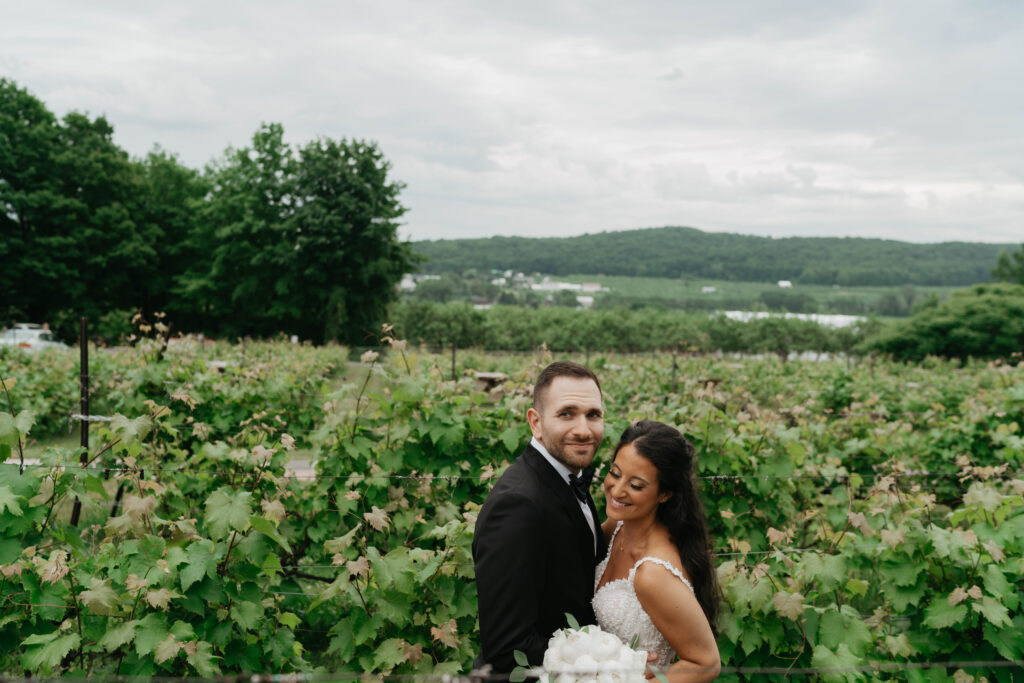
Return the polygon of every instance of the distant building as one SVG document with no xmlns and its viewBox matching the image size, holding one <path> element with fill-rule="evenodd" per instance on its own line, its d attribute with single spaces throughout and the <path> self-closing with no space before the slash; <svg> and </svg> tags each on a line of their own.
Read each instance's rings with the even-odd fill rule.
<svg viewBox="0 0 1024 683">
<path fill-rule="evenodd" d="M 548 292 L 565 290 L 572 291 L 580 291 L 582 287 L 578 284 L 556 281 L 551 280 L 549 277 L 545 277 L 540 283 L 535 283 L 530 286 L 535 291 L 548 291 Z"/>
<path fill-rule="evenodd" d="M 594 297 L 587 295 L 582 295 L 575 297 L 580 306 L 585 309 L 592 307 L 594 302 Z"/>
<path fill-rule="evenodd" d="M 405 274 L 402 279 L 399 285 L 399 289 L 404 292 L 410 292 L 416 290 L 416 282 L 411 274 Z"/>
<path fill-rule="evenodd" d="M 718 289 L 714 286 L 702 286 L 701 291 L 702 293 L 706 294 L 715 293 Z"/>
<path fill-rule="evenodd" d="M 793 286 L 791 281 L 787 280 L 779 280 L 777 284 L 779 288 L 792 288 Z"/>
</svg>

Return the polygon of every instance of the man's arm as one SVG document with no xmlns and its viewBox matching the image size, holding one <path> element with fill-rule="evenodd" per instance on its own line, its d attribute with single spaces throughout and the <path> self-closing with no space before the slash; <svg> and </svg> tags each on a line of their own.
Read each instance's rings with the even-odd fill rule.
<svg viewBox="0 0 1024 683">
<path fill-rule="evenodd" d="M 537 629 L 539 608 L 537 601 L 545 565 L 550 559 L 543 556 L 542 532 L 536 502 L 518 494 L 507 492 L 493 500 L 483 528 L 478 526 L 475 533 L 476 545 L 474 555 L 478 593 L 481 650 L 484 661 L 491 664 L 497 672 L 510 672 L 516 665 L 513 654 L 515 650 L 524 651 L 531 665 L 541 665 L 550 634 L 540 634 Z"/>
</svg>

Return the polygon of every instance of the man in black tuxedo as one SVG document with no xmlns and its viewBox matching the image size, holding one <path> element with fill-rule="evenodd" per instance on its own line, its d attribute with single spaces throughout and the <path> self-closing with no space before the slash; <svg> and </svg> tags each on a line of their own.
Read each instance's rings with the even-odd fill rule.
<svg viewBox="0 0 1024 683">
<path fill-rule="evenodd" d="M 597 377 L 588 368 L 572 362 L 556 362 L 543 369 L 535 384 L 532 408 L 526 414 L 534 438 L 516 461 L 503 474 L 486 499 L 477 520 L 473 544 L 478 600 L 481 649 L 474 668 L 490 663 L 493 673 L 508 673 L 515 667 L 514 650 L 525 652 L 531 665 L 539 666 L 553 631 L 567 626 L 566 613 L 572 614 L 581 625 L 597 623 L 591 606 L 595 567 L 606 551 L 596 508 L 588 492 L 594 455 L 601 444 L 604 432 L 602 395 Z"/>
</svg>

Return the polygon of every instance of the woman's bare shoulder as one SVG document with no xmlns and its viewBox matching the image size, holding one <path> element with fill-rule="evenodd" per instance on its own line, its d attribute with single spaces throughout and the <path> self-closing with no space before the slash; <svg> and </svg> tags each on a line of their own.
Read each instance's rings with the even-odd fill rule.
<svg viewBox="0 0 1024 683">
<path fill-rule="evenodd" d="M 689 576 L 682 564 L 678 550 L 667 536 L 652 541 L 649 545 L 645 554 L 644 558 L 652 558 L 658 561 L 641 561 L 635 573 L 635 584 L 637 592 L 655 591 L 663 587 L 666 582 L 680 583 L 678 577 L 661 563 L 666 563 L 679 572 L 689 580 Z"/>
</svg>

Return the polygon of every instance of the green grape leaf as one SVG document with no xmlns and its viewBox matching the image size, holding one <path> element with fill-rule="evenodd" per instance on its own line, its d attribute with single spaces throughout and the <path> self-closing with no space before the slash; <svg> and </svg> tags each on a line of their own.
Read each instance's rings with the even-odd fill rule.
<svg viewBox="0 0 1024 683">
<path fill-rule="evenodd" d="M 162 663 L 176 657 L 181 649 L 182 645 L 173 634 L 168 634 L 166 638 L 155 646 L 153 653 L 155 663 Z"/>
<path fill-rule="evenodd" d="M 271 539 L 283 548 L 286 552 L 291 553 L 291 549 L 287 541 L 280 536 L 277 529 L 272 522 L 262 517 L 256 516 L 250 516 L 249 522 L 253 529 Z"/>
<path fill-rule="evenodd" d="M 300 618 L 295 614 L 288 612 L 283 612 L 278 615 L 278 621 L 287 627 L 293 629 L 297 627 L 302 623 Z"/>
<path fill-rule="evenodd" d="M 119 414 L 115 414 L 112 418 L 110 424 L 110 430 L 120 438 L 125 445 L 140 441 L 148 435 L 153 426 L 153 422 L 148 416 L 144 415 L 134 419 L 130 419 L 123 415 Z"/>
<path fill-rule="evenodd" d="M 135 631 L 138 621 L 132 620 L 114 626 L 106 631 L 98 644 L 102 647 L 109 653 L 126 644 L 130 643 L 135 637 Z"/>
<path fill-rule="evenodd" d="M 985 623 L 983 631 L 984 639 L 995 647 L 1001 656 L 1011 661 L 1020 659 L 1024 654 L 1024 644 L 1020 636 L 1021 632 L 1019 628 L 1009 628 L 1001 629 L 990 623 Z"/>
<path fill-rule="evenodd" d="M 973 601 L 972 606 L 973 610 L 982 614 L 988 622 L 996 626 L 1004 627 L 1011 625 L 1007 608 L 990 596 L 985 595 L 979 600 Z"/>
<path fill-rule="evenodd" d="M 861 661 L 848 647 L 845 643 L 840 643 L 834 651 L 821 644 L 814 647 L 811 663 L 812 667 L 831 671 L 822 673 L 822 679 L 826 681 L 846 681 L 846 676 L 836 670 L 850 669 L 860 665 Z"/>
<path fill-rule="evenodd" d="M 186 548 L 187 565 L 178 572 L 182 590 L 187 591 L 193 585 L 201 581 L 206 576 L 214 577 L 216 572 L 216 561 L 212 555 L 212 547 L 209 541 L 195 541 Z"/>
<path fill-rule="evenodd" d="M 373 655 L 374 671 L 379 671 L 385 673 L 390 673 L 393 669 L 404 661 L 403 641 L 398 638 L 388 638 L 381 643 L 375 650 Z"/>
<path fill-rule="evenodd" d="M 221 673 L 220 669 L 215 662 L 221 658 L 214 656 L 212 646 L 209 642 L 199 641 L 196 645 L 195 653 L 187 655 L 186 660 L 196 671 L 200 677 L 207 678 L 212 678 Z"/>
<path fill-rule="evenodd" d="M 17 500 L 22 497 L 17 495 L 6 485 L 0 487 L 0 513 L 6 510 L 10 514 L 16 516 L 22 516 L 23 511 Z"/>
<path fill-rule="evenodd" d="M 6 412 L 0 412 L 0 444 L 11 446 L 15 446 L 21 438 L 28 434 L 35 422 L 35 417 L 33 413 L 24 409 L 15 417 Z"/>
<path fill-rule="evenodd" d="M 994 596 L 1000 596 L 1003 602 L 1008 609 L 1015 610 L 1019 603 L 1019 597 L 1016 590 L 1010 584 L 1000 567 L 994 564 L 989 564 L 982 573 L 982 577 L 986 592 Z"/>
<path fill-rule="evenodd" d="M 215 539 L 224 538 L 230 530 L 244 531 L 248 525 L 251 514 L 251 492 L 234 490 L 229 487 L 222 487 L 209 496 L 206 501 L 206 515 L 205 522 L 211 533 L 211 537 Z"/>
<path fill-rule="evenodd" d="M 236 603 L 231 607 L 230 614 L 238 626 L 245 630 L 252 630 L 257 627 L 264 614 L 264 609 L 262 605 L 258 603 L 247 601 L 241 601 Z"/>
<path fill-rule="evenodd" d="M 158 613 L 152 613 L 138 621 L 135 632 L 135 648 L 138 655 L 143 656 L 150 654 L 158 644 L 168 636 L 168 629 L 165 617 Z"/>
<path fill-rule="evenodd" d="M 521 428 L 517 425 L 505 429 L 498 437 L 509 453 L 517 454 L 521 444 Z"/>
<path fill-rule="evenodd" d="M 112 615 L 116 613 L 116 609 L 118 602 L 118 595 L 109 587 L 109 579 L 105 580 L 93 577 L 90 580 L 90 589 L 82 591 L 79 596 L 80 600 L 93 612 L 100 615 Z"/>
<path fill-rule="evenodd" d="M 940 629 L 947 628 L 962 621 L 967 616 L 968 610 L 966 604 L 951 605 L 947 599 L 943 597 L 935 600 L 926 608 L 925 613 L 924 624 L 929 627 L 935 629 Z"/>
<path fill-rule="evenodd" d="M 81 641 L 80 636 L 75 632 L 70 634 L 53 638 L 46 642 L 40 647 L 27 649 L 21 658 L 24 669 L 34 673 L 45 672 L 55 669 L 69 652 L 78 647 Z M 31 645 L 34 635 L 24 640 L 23 645 Z M 50 638 L 56 634 L 45 634 L 44 638 Z"/>
</svg>

